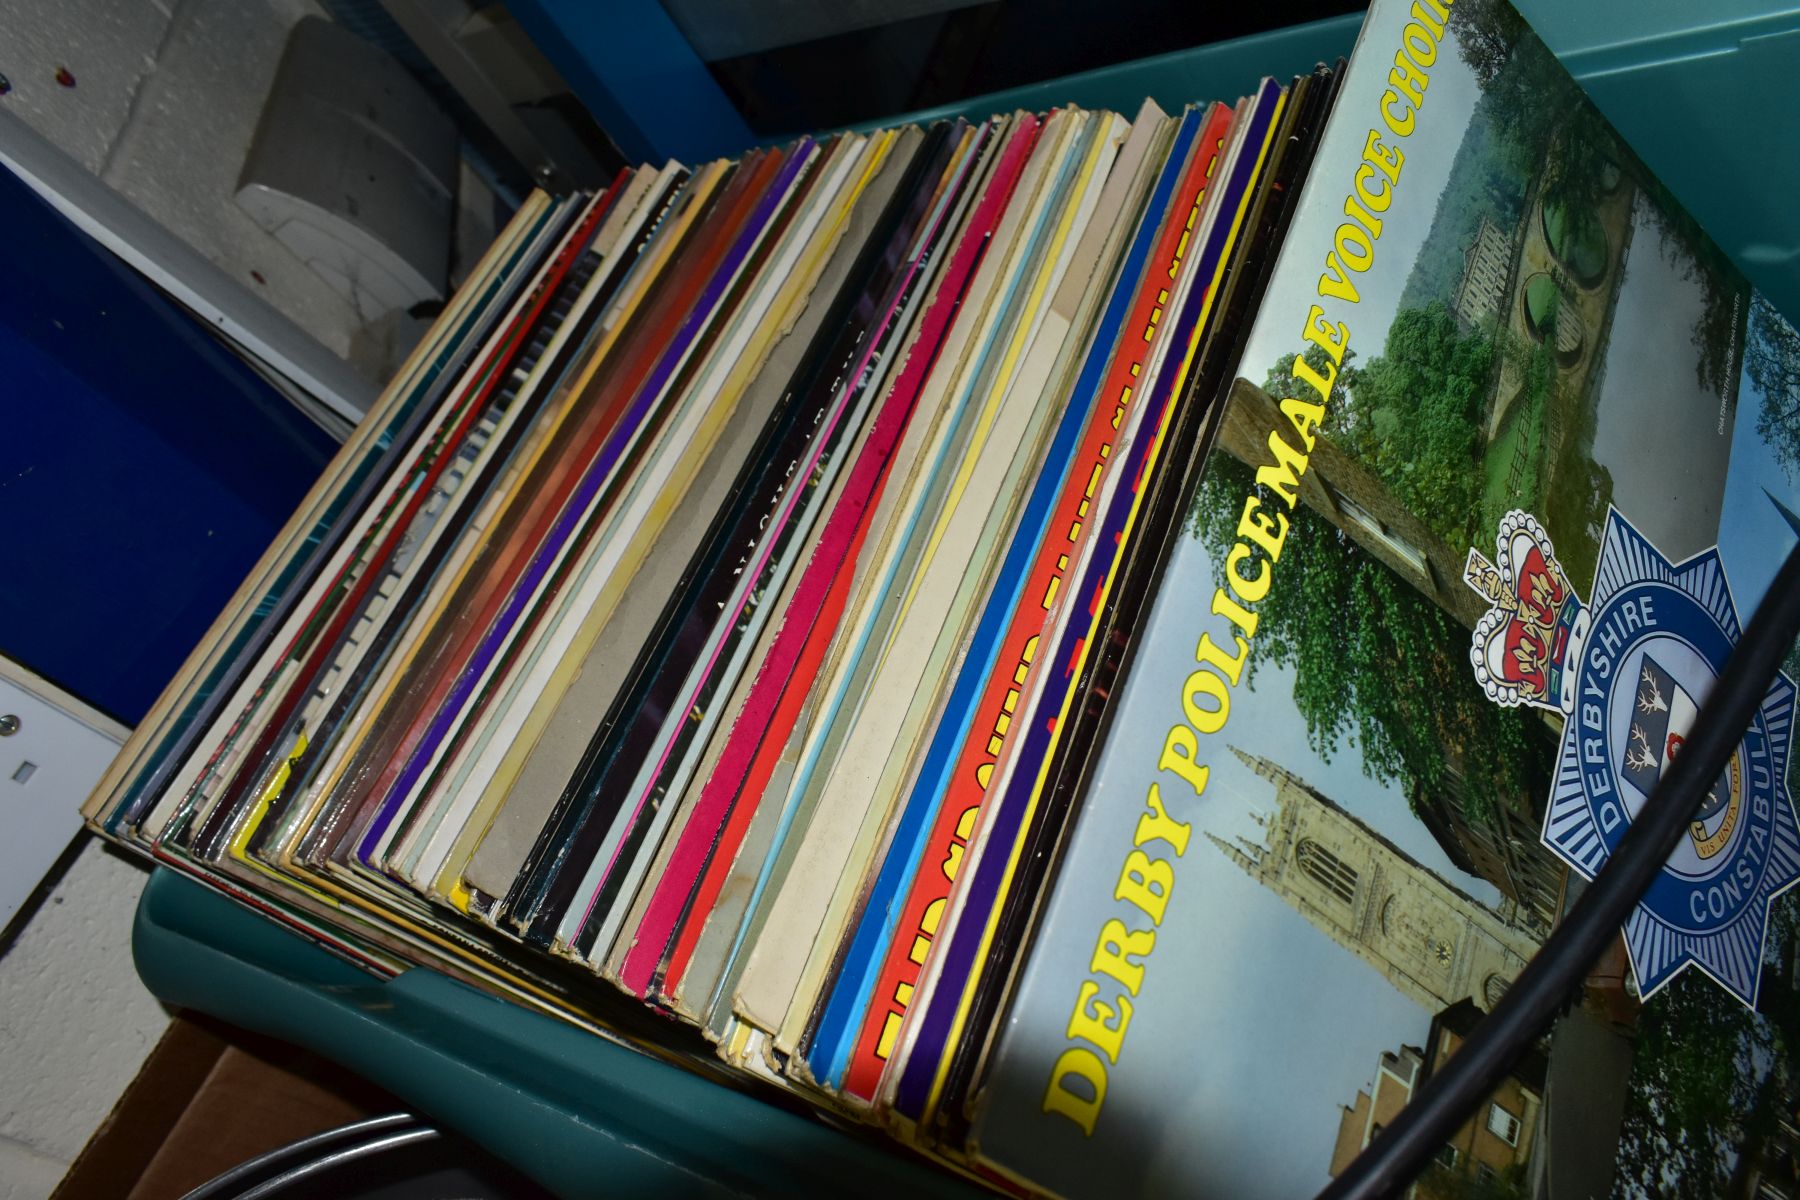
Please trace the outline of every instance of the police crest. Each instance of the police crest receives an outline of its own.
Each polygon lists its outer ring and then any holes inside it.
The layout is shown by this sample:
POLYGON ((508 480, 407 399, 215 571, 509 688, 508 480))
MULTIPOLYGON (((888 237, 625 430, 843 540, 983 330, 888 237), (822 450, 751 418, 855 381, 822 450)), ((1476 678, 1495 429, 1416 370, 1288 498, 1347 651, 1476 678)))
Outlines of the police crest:
MULTIPOLYGON (((1673 564, 1616 511, 1608 512, 1591 598, 1584 604, 1558 563, 1550 539, 1532 515, 1514 510, 1499 525, 1494 561, 1470 551, 1464 578, 1491 606, 1474 631, 1470 655, 1477 680, 1496 704, 1537 707, 1562 714, 1563 730, 1543 832, 1543 841, 1583 876, 1593 879, 1684 744, 1706 695, 1740 636, 1738 616, 1716 548, 1673 564)), ((1784 781, 1791 740, 1795 685, 1778 673, 1730 762, 1712 784, 1683 840, 1626 923, 1625 938, 1640 991, 1647 998, 1692 962, 1747 1004, 1755 1004, 1771 900, 1800 880, 1800 831, 1784 781)))

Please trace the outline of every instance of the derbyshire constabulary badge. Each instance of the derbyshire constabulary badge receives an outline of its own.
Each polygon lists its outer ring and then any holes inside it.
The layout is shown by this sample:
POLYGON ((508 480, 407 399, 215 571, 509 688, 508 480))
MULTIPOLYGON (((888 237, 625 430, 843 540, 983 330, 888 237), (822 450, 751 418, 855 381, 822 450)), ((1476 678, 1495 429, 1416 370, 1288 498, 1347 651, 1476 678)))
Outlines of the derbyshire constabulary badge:
MULTIPOLYGON (((1584 877, 1594 878, 1689 735, 1699 708, 1740 635, 1738 618, 1716 547, 1675 565, 1614 510, 1607 517, 1591 599, 1584 605, 1560 565, 1545 530, 1529 513, 1514 510, 1501 519, 1493 562, 1471 550, 1464 579, 1492 606, 1475 628, 1470 656, 1477 679, 1494 702, 1506 706, 1529 705, 1562 714, 1563 734, 1545 818, 1543 841, 1584 877)), ((1800 832, 1784 781, 1796 689, 1784 675, 1777 675, 1731 760, 1711 786, 1684 838, 1625 926, 1625 938, 1641 995, 1648 997, 1692 962, 1747 1004, 1755 1004, 1771 900, 1800 879, 1800 832)))

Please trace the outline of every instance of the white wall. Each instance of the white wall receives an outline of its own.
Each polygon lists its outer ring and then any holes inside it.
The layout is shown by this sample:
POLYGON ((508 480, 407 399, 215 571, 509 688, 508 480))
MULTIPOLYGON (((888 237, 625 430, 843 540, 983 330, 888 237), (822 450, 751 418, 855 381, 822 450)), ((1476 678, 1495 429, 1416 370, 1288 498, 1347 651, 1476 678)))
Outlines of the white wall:
POLYGON ((310 0, 0 0, 0 68, 13 88, 0 103, 196 250, 266 299, 334 353, 347 358, 363 324, 352 305, 238 208, 234 199, 238 177, 290 26, 302 16, 318 11, 310 0), (74 87, 63 87, 55 77, 60 66, 74 75, 74 87))
POLYGON ((65 874, 9 946, 0 950, 0 1137, 0 1200, 40 1200, 47 1197, 132 1079, 168 1024, 169 1015, 138 980, 129 950, 135 904, 148 876, 144 867, 85 834, 82 847, 65 874))

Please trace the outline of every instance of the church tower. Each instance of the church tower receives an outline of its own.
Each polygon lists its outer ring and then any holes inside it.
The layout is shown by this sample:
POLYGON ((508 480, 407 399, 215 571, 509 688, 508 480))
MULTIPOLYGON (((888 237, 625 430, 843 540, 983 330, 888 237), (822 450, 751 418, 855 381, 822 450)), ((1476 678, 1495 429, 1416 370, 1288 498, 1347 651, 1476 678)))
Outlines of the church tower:
POLYGON ((1467 997, 1489 1010, 1538 947, 1536 938, 1447 882, 1285 768, 1232 747, 1239 758, 1275 787, 1276 813, 1254 818, 1265 828, 1261 844, 1241 838, 1235 846, 1209 833, 1209 839, 1244 871, 1277 894, 1315 926, 1383 974, 1396 987, 1433 1015, 1467 997))

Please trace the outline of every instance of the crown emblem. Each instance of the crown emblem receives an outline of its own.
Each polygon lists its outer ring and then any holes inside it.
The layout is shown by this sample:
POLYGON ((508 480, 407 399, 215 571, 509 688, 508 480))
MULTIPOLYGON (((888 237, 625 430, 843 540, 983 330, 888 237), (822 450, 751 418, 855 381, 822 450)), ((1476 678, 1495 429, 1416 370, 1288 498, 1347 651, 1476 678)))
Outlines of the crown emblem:
POLYGON ((1499 523, 1493 562, 1471 548, 1465 567, 1465 582, 1491 606, 1477 624, 1472 637, 1470 657, 1477 678, 1490 700, 1505 707, 1528 705, 1566 713, 1573 711, 1574 688, 1566 665, 1575 660, 1589 622, 1585 608, 1556 557, 1551 540, 1538 521, 1528 512, 1512 509, 1499 523))

